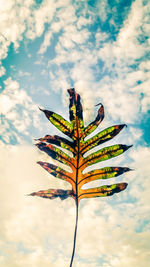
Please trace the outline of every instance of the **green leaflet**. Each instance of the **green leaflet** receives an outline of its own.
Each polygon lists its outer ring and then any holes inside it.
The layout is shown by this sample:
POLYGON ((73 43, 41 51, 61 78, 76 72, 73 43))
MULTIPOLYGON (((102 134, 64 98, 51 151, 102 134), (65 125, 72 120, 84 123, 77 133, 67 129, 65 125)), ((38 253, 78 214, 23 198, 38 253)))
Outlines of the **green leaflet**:
POLYGON ((124 145, 120 144, 121 145, 115 145, 103 148, 100 150, 91 154, 85 158, 83 162, 80 166, 82 169, 93 164, 115 157, 121 154, 125 151, 131 147, 131 146, 124 145))
POLYGON ((65 153, 58 148, 52 145, 46 144, 42 142, 39 143, 35 145, 40 149, 40 150, 45 152, 46 153, 51 157, 56 160, 57 160, 62 163, 69 165, 69 166, 72 165, 71 157, 70 157, 65 153))
POLYGON ((60 130, 62 132, 70 137, 72 137, 72 133, 73 129, 70 123, 66 120, 60 115, 51 111, 45 110, 39 109, 44 112, 46 116, 54 126, 60 130))
POLYGON ((73 143, 66 139, 62 137, 60 137, 56 135, 52 136, 50 135, 46 135, 45 137, 37 139, 34 139, 42 142, 44 142, 56 145, 60 147, 68 150, 74 154, 74 152, 73 143))
POLYGON ((101 105, 101 106, 98 111, 98 113, 96 119, 87 126, 84 131, 84 137, 88 136, 90 134, 97 128, 104 118, 104 108, 102 104, 101 105))
POLYGON ((125 126, 127 125, 123 124, 122 125, 118 125, 112 126, 100 132, 91 138, 84 142, 84 146, 81 152, 83 153, 81 154, 83 154, 96 146, 97 146, 105 142, 110 140, 116 136, 124 127, 125 126))
POLYGON ((69 112, 69 116, 73 130, 75 137, 78 130, 79 130, 83 132, 84 129, 83 114, 82 106, 80 102, 80 95, 75 92, 75 90, 69 89, 68 88, 68 92, 70 96, 69 112))

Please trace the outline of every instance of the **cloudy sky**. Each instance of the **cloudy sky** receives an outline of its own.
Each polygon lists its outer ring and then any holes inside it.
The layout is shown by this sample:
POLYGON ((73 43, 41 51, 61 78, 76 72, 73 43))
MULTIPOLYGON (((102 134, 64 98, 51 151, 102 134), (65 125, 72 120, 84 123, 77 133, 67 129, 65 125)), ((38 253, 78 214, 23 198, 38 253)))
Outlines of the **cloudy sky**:
POLYGON ((129 145, 133 144, 132 148, 119 157, 105 162, 104 166, 127 166, 135 170, 110 180, 110 183, 123 181, 129 184, 126 190, 109 198, 101 198, 82 200, 79 212, 79 224, 74 267, 138 267, 148 267, 150 260, 150 191, 149 167, 150 153, 149 123, 150 119, 150 6, 149 0, 117 0, 113 1, 105 0, 42 0, 0 0, 0 94, 1 125, 0 154, 1 175, 0 198, 1 205, 0 222, 0 266, 7 267, 26 267, 30 266, 61 267, 69 266, 72 249, 75 219, 75 205, 72 199, 63 200, 49 200, 36 197, 27 197, 27 193, 50 188, 70 188, 67 183, 54 178, 43 170, 36 162, 46 157, 34 147, 34 138, 42 137, 47 134, 61 134, 48 121, 39 110, 38 106, 55 111, 68 119, 68 100, 67 89, 74 86, 82 98, 85 123, 89 123, 95 116, 97 111, 95 104, 102 102, 105 109, 105 118, 98 129, 103 129, 114 124, 125 123, 129 126, 107 144, 123 143, 129 145))

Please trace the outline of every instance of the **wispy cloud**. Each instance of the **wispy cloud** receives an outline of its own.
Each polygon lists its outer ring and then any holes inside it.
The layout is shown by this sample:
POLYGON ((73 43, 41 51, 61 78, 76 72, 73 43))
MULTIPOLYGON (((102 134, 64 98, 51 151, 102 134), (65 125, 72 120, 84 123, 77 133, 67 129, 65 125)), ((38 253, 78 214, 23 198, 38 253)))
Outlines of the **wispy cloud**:
MULTIPOLYGON (((89 40, 88 44, 85 49, 86 38, 76 53, 75 45, 71 45, 71 37, 69 32, 65 32, 65 37, 61 36, 56 47, 56 56, 52 63, 57 65, 59 69, 62 68, 64 64, 70 64, 62 76, 66 75, 66 82, 68 70, 71 78, 81 94, 83 94, 84 98, 91 99, 94 103, 96 98, 102 98, 110 115, 112 110, 113 110, 112 118, 116 120, 126 121, 128 123, 132 123, 136 120, 141 109, 145 112, 149 109, 149 91, 147 87, 150 83, 148 70, 146 71, 142 70, 137 60, 142 59, 149 49, 147 38, 144 43, 141 43, 139 39, 141 35, 148 36, 148 32, 142 30, 140 26, 144 27, 147 23, 143 24, 144 18, 148 16, 149 14, 147 10, 148 3, 144 5, 141 1, 137 1, 132 4, 131 9, 117 37, 116 41, 111 41, 103 42, 107 36, 103 33, 97 32, 98 43, 95 49, 93 42, 89 40), (66 39, 68 45, 70 44, 69 50, 64 49, 63 42, 61 41, 64 37, 64 46, 66 39), (94 94, 91 94, 91 87, 94 91, 94 94), (125 115, 130 112, 130 117, 125 115), (97 65, 99 61, 101 61, 101 65, 97 65), (136 68, 131 67, 135 64, 136 68)), ((60 75, 54 75, 52 86, 57 87, 62 85, 61 81, 62 77, 61 72, 56 72, 60 75)))
MULTIPOLYGON (((34 127, 38 127, 39 125, 39 114, 37 111, 37 105, 33 102, 31 98, 24 89, 21 89, 18 82, 14 80, 12 80, 10 76, 4 83, 5 84, 5 88, 4 92, 0 95, 0 102, 2 117, 2 121, 4 120, 6 124, 5 125, 4 130, 3 127, 1 128, 2 132, 2 136, 7 144, 8 143, 9 143, 13 135, 18 139, 17 142, 20 142, 20 135, 27 135, 28 137, 29 133, 28 130, 31 125, 34 127), (4 131, 7 129, 7 132, 4 131)), ((3 126, 3 121, 2 124, 3 126)))

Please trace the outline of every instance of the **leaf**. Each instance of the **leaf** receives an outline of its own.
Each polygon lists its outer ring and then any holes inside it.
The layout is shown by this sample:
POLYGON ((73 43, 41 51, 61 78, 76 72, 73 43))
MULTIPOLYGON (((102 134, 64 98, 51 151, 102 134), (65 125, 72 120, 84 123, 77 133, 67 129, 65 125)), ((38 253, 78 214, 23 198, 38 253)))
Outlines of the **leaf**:
POLYGON ((84 198, 101 197, 111 196, 116 193, 118 193, 126 189, 127 185, 127 183, 117 183, 119 184, 107 185, 106 185, 90 189, 84 189, 86 190, 82 189, 80 191, 79 198, 80 200, 84 198))
POLYGON ((69 112, 69 116, 73 130, 73 136, 76 140, 76 138, 81 138, 83 136, 84 126, 83 117, 83 113, 82 106, 80 102, 80 95, 75 92, 75 90, 69 89, 68 88, 68 92, 70 96, 69 112))
POLYGON ((55 127, 57 128, 62 132, 70 137, 72 136, 72 132, 73 130, 71 124, 60 115, 59 115, 56 113, 51 111, 45 110, 39 109, 44 112, 46 116, 55 127))
POLYGON ((84 131, 84 135, 85 137, 90 134, 97 128, 104 118, 104 108, 102 104, 101 105, 101 106, 98 111, 98 113, 96 119, 87 126, 84 131))
POLYGON ((70 151, 70 152, 74 153, 73 144, 73 143, 66 139, 62 137, 56 135, 52 136, 50 135, 46 135, 46 136, 42 138, 36 139, 35 140, 44 142, 56 145, 60 147, 70 151))
POLYGON ((86 153, 92 149, 115 137, 126 125, 125 124, 115 125, 103 130, 87 140, 84 139, 97 128, 104 118, 104 108, 101 102, 96 118, 88 126, 84 126, 82 106, 80 96, 72 87, 68 92, 70 96, 69 113, 70 123, 58 114, 47 110, 42 110, 51 123, 64 134, 71 138, 71 141, 63 137, 47 135, 45 137, 37 139, 38 143, 36 145, 41 151, 46 153, 52 158, 70 167, 71 171, 66 171, 62 168, 53 164, 39 161, 38 164, 56 178, 59 178, 71 184, 73 190, 52 189, 44 190, 30 194, 32 196, 38 196, 51 199, 57 198, 64 199, 71 197, 76 201, 76 224, 75 229, 73 251, 70 266, 71 267, 74 256, 77 229, 78 215, 78 209, 79 201, 84 198, 102 197, 111 196, 126 189, 128 183, 120 183, 109 185, 105 185, 93 188, 83 189, 83 185, 92 181, 111 178, 116 177, 126 172, 130 171, 130 169, 126 167, 105 167, 101 169, 92 170, 85 173, 85 168, 92 165, 112 158, 120 155, 131 147, 123 144, 117 144, 100 149, 86 156, 86 153), (67 151, 72 153, 67 155, 67 151), (66 153, 65 152, 61 149, 66 149, 66 153))
POLYGON ((69 157, 69 155, 68 155, 62 151, 58 148, 52 145, 43 143, 44 142, 41 142, 35 145, 40 149, 40 150, 45 152, 51 157, 54 159, 55 159, 62 163, 69 165, 70 167, 72 166, 74 161, 73 158, 69 157))
POLYGON ((83 156, 83 154, 96 146, 97 146, 104 143, 105 142, 110 140, 116 136, 126 125, 124 124, 120 125, 116 125, 108 128, 98 133, 98 134, 84 142, 84 146, 81 152, 82 154, 83 156))
POLYGON ((110 159, 111 158, 115 157, 121 154, 130 148, 132 146, 121 145, 115 145, 103 148, 100 150, 91 154, 84 159, 83 160, 81 165, 80 166, 81 169, 84 169, 86 167, 99 162, 110 159))
POLYGON ((57 178, 58 178, 62 179, 71 183, 71 180, 74 184, 74 182, 71 176, 71 173, 68 172, 63 169, 62 168, 52 164, 46 162, 42 162, 41 161, 37 162, 37 163, 50 173, 52 175, 57 178))
POLYGON ((71 196, 73 197, 73 193, 72 190, 68 190, 54 189, 50 189, 46 190, 42 190, 38 192, 34 192, 28 195, 31 196, 39 196, 43 198, 47 198, 51 199, 58 198, 58 197, 62 200, 63 200, 71 196))
POLYGON ((119 175, 124 174, 122 173, 132 170, 126 167, 105 167, 103 168, 98 170, 94 170, 86 173, 84 175, 83 174, 81 179, 80 177, 78 184, 80 184, 81 187, 85 184, 92 181, 100 179, 108 179, 119 176, 119 175))

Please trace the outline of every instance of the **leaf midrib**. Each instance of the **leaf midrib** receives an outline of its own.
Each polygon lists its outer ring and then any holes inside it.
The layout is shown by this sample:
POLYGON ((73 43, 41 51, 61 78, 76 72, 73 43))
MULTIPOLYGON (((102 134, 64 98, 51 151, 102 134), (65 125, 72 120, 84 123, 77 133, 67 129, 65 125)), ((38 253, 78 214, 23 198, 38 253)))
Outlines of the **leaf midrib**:
POLYGON ((76 174, 76 204, 78 207, 78 177, 79 163, 80 148, 79 130, 79 125, 78 124, 79 122, 76 116, 76 120, 75 118, 76 122, 77 128, 77 140, 76 138, 77 142, 77 159, 76 174))

